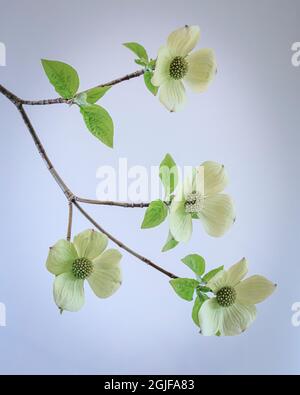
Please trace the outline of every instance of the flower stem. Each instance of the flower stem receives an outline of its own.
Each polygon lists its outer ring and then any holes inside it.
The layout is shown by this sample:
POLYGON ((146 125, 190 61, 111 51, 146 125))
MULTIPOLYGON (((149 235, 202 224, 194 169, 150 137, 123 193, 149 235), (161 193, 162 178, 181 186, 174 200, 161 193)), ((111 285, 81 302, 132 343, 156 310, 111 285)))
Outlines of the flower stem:
POLYGON ((68 219, 67 234, 67 238, 66 236, 67 241, 70 241, 71 239, 72 232, 72 228, 73 210, 73 205, 72 201, 69 201, 68 204, 68 219))

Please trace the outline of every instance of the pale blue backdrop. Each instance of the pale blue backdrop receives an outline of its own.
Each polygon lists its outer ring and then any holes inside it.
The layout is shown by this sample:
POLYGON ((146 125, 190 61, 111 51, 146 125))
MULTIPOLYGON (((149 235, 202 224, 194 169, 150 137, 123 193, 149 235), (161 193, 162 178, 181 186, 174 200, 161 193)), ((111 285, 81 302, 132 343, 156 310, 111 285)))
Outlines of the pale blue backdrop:
MULTIPOLYGON (((117 166, 119 157, 127 157, 130 165, 157 165, 166 152, 170 151, 180 165, 196 165, 208 159, 225 163, 231 180, 228 190, 236 201, 237 223, 222 239, 212 239, 198 226, 191 242, 164 255, 159 252, 167 231, 167 224, 152 230, 139 231, 143 211, 100 207, 89 209, 108 230, 131 246, 182 276, 190 275, 179 259, 191 252, 202 253, 211 268, 221 264, 230 265, 245 255, 250 262, 250 272, 263 274, 279 284, 276 294, 258 307, 258 317, 254 325, 239 338, 203 338, 190 319, 191 305, 175 296, 164 276, 125 253, 122 263, 124 280, 121 290, 108 300, 97 300, 88 289, 86 304, 80 313, 59 315, 52 299, 52 278, 44 266, 49 246, 65 235, 67 207, 65 199, 42 163, 15 108, 4 97, 0 97, 1 142, 0 146, 1 218, 0 300, 7 307, 7 327, 0 327, 0 373, 63 373, 80 374, 155 373, 166 374, 299 373, 300 329, 291 325, 292 304, 300 300, 299 275, 299 135, 300 69, 291 65, 291 44, 300 40, 299 25, 300 1, 258 0, 131 1, 27 0, 0 0, 0 39, 7 47, 7 67, 0 67, 0 82, 23 98, 55 98, 55 93, 45 77, 40 64, 40 58, 58 59, 72 64, 79 72, 83 89, 136 70, 131 53, 120 45, 124 41, 142 42, 153 56, 173 29, 185 24, 199 24, 203 32, 199 46, 215 48, 218 62, 218 76, 208 92, 202 95, 189 94, 189 104, 183 113, 170 114, 145 89, 140 78, 114 88, 101 102, 113 116, 116 130, 115 149, 111 150, 96 141, 86 130, 77 109, 60 106, 27 108, 29 113, 58 169, 75 192, 81 195, 95 197, 97 183, 96 170, 101 164, 117 166)), ((76 214, 74 226, 77 232, 89 226, 85 219, 76 214)))

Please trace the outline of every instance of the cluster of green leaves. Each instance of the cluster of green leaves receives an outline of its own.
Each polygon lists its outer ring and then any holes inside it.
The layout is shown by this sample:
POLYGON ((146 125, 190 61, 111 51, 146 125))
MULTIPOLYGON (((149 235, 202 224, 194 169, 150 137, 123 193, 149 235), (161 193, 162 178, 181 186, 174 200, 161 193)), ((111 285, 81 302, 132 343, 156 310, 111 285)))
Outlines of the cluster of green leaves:
POLYGON ((79 85, 79 77, 77 71, 71 66, 63 62, 43 59, 42 64, 45 72, 50 82, 61 97, 70 101, 70 103, 76 104, 80 107, 80 111, 83 117, 85 123, 88 129, 96 138, 109 147, 113 148, 114 131, 114 127, 112 119, 108 112, 102 107, 96 104, 97 101, 102 98, 111 87, 110 86, 96 87, 81 93, 78 93, 79 85))
POLYGON ((155 59, 150 59, 146 50, 141 44, 134 42, 128 42, 123 44, 123 45, 134 53, 137 57, 134 62, 145 68, 144 75, 144 82, 148 90, 154 95, 156 95, 158 91, 158 87, 154 86, 151 81, 153 74, 155 66, 155 59))
MULTIPOLYGON (((159 176, 165 191, 165 200, 158 199, 151 202, 144 215, 143 221, 141 227, 142 229, 146 229, 155 227, 159 225, 164 222, 167 217, 169 213, 169 207, 174 196, 173 193, 177 185, 178 181, 178 170, 175 162, 170 154, 166 154, 160 165, 159 172, 159 176)), ((167 251, 177 246, 178 242, 174 238, 170 232, 169 232, 167 240, 162 249, 162 253, 163 252, 167 251)))
POLYGON ((202 305, 210 297, 206 294, 212 291, 205 285, 220 271, 223 270, 224 266, 221 266, 208 272, 205 275, 206 266, 204 258, 197 254, 190 254, 183 258, 181 261, 193 271, 197 278, 178 278, 170 280, 170 283, 177 295, 183 299, 189 301, 194 301, 192 312, 192 318, 195 324, 199 327, 199 311, 202 305), (196 296, 194 300, 195 294, 196 296))

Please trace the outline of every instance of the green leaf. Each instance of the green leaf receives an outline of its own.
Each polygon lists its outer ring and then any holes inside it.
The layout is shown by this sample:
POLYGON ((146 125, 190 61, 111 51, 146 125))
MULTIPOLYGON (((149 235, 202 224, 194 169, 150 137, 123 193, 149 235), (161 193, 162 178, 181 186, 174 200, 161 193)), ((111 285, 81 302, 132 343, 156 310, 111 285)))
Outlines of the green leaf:
POLYGON ((166 154, 165 158, 163 160, 160 165, 159 175, 162 183, 164 186, 166 192, 166 196, 169 196, 175 189, 177 185, 178 181, 178 170, 175 162, 171 156, 170 154, 166 154))
POLYGON ((198 283, 195 279, 185 278, 178 278, 170 280, 170 283, 176 293, 182 298, 189 301, 193 300, 193 297, 195 289, 198 285, 198 283))
POLYGON ((159 200, 152 201, 146 211, 144 217, 143 222, 141 226, 142 229, 149 228, 151 228, 157 226, 163 222, 167 216, 168 212, 167 206, 166 205, 162 200, 158 199, 159 200))
POLYGON ((98 100, 104 96, 107 91, 112 87, 110 86, 106 86, 104 87, 96 87, 89 90, 85 92, 86 94, 86 99, 89 104, 95 104, 98 100))
POLYGON ((105 109, 99 106, 94 104, 95 105, 82 106, 80 110, 85 122, 87 127, 94 136, 109 147, 113 147, 114 128, 112 119, 108 113, 105 109))
POLYGON ((129 43, 124 43, 123 45, 132 51, 140 60, 144 60, 147 64, 148 62, 148 55, 146 49, 141 45, 135 42, 127 42, 129 43))
POLYGON ((169 232, 167 240, 165 244, 162 249, 162 252, 165 252, 174 248, 179 244, 179 242, 175 240, 171 233, 172 232, 169 232))
POLYGON ((196 275, 201 276, 205 271, 205 262, 204 258, 197 254, 190 254, 183 258, 181 261, 189 267, 196 275))
POLYGON ((197 296, 194 303, 192 311, 192 318, 194 322, 197 326, 200 326, 199 321, 199 313, 200 309, 202 306, 205 300, 210 299, 207 297, 208 296, 204 294, 202 297, 197 296))
POLYGON ((154 73, 150 71, 146 71, 144 74, 144 81, 146 86, 151 93, 152 93, 155 97, 158 91, 158 87, 154 86, 151 81, 153 74, 154 73))
POLYGON ((65 63, 58 61, 54 61, 43 59, 41 61, 45 72, 50 82, 54 87, 57 93, 65 99, 69 99, 73 98, 77 91, 79 87, 79 78, 77 73, 75 69, 69 65, 65 63))
POLYGON ((217 268, 210 271, 203 276, 202 280, 206 283, 212 279, 218 272, 224 269, 224 266, 221 266, 217 268))

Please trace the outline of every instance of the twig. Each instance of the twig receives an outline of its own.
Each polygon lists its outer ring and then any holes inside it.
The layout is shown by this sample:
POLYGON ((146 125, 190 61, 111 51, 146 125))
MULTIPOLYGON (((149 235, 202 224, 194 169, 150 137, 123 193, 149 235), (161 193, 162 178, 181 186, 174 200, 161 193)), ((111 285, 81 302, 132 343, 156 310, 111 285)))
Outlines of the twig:
POLYGON ((67 238, 66 236, 67 241, 69 241, 71 240, 72 228, 73 210, 73 205, 72 201, 69 201, 68 204, 68 221, 67 234, 67 238))
POLYGON ((74 204, 81 213, 90 223, 94 225, 94 227, 104 234, 112 241, 121 248, 123 249, 143 262, 171 278, 176 278, 178 277, 174 274, 164 269, 153 262, 147 258, 136 252, 123 243, 108 232, 93 219, 81 206, 78 202, 74 201, 74 204))
MULTIPOLYGON (((0 92, 10 100, 16 107, 20 113, 25 124, 31 136, 40 155, 46 164, 47 168, 56 182, 62 190, 69 202, 70 203, 69 210, 73 203, 86 219, 87 218, 98 230, 107 235, 107 237, 121 248, 153 268, 171 278, 177 278, 176 275, 164 269, 147 258, 141 255, 126 245, 106 231, 79 205, 78 200, 68 187, 54 167, 46 152, 46 151, 27 114, 23 107, 24 101, 8 90, 0 84, 0 92)), ((115 84, 143 74, 140 71, 115 80, 115 84)), ((70 211, 69 213, 69 224, 70 222, 70 211)), ((108 85, 113 83, 111 81, 108 85)), ((69 235, 69 228, 68 233, 67 238, 69 235)))
POLYGON ((78 197, 76 195, 75 200, 78 202, 94 205, 116 206, 120 207, 129 208, 145 208, 149 206, 150 204, 149 202, 145 202, 135 203, 127 202, 107 201, 97 200, 84 198, 78 197))
MULTIPOLYGON (((27 105, 43 105, 60 104, 64 103, 65 104, 70 104, 74 103, 72 98, 68 99, 60 98, 51 99, 35 100, 27 100, 19 99, 17 98, 20 104, 27 105)), ((101 84, 87 90, 80 92, 81 93, 85 93, 89 90, 94 88, 110 86, 116 85, 120 83, 131 79, 136 78, 144 74, 144 71, 145 70, 141 69, 134 72, 113 80, 109 82, 101 84)))

